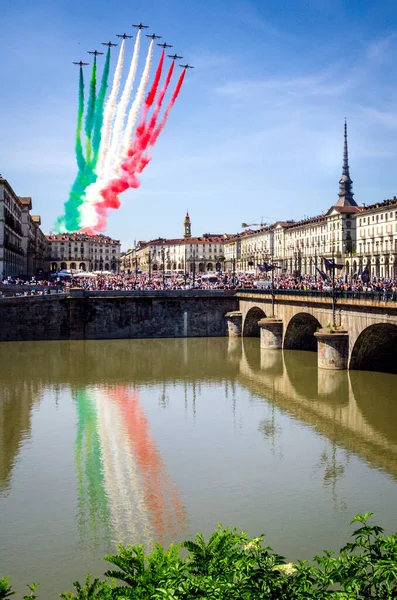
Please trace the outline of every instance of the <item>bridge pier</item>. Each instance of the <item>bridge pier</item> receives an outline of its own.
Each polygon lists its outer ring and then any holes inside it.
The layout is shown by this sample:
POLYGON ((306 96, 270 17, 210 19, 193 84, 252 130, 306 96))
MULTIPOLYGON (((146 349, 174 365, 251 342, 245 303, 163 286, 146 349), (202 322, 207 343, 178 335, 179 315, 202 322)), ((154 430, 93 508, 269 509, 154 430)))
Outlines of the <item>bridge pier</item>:
POLYGON ((225 317, 227 321, 228 331, 228 337, 241 337, 242 333, 242 315, 241 311, 232 311, 225 314, 225 317))
POLYGON ((260 330, 260 347, 264 349, 282 349, 283 331, 283 322, 281 319, 273 318, 262 318, 258 323, 260 330))
POLYGON ((349 336, 347 331, 343 330, 337 330, 332 333, 330 329, 326 328, 314 333, 314 334, 317 339, 318 349, 318 368, 332 370, 342 370, 347 369, 349 352, 349 336))

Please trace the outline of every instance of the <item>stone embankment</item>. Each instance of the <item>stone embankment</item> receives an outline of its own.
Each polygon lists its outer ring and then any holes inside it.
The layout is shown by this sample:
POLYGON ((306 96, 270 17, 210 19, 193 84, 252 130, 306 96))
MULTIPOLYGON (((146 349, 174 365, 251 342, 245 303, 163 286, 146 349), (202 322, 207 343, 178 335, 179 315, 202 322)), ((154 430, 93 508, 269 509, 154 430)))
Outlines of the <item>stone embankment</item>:
POLYGON ((0 341, 24 341, 39 340, 161 338, 200 337, 227 336, 227 323, 224 317, 225 313, 238 309, 238 300, 234 297, 235 291, 200 291, 120 292, 87 292, 78 289, 71 290, 70 294, 24 297, 3 298, 0 302, 0 341))

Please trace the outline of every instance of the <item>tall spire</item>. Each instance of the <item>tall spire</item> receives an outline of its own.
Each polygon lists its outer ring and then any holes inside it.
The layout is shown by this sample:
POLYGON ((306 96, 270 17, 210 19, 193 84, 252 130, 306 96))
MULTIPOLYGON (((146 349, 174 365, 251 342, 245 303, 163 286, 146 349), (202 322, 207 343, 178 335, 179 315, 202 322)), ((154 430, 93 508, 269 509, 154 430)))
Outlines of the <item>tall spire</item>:
POLYGON ((357 206, 357 205, 353 197, 352 186, 353 183, 350 177, 348 159, 347 127, 347 123, 345 118, 344 129, 344 142, 343 165, 342 176, 339 182, 339 197, 336 206, 357 206))
POLYGON ((343 175, 345 175, 349 176, 348 154, 347 133, 347 123, 345 118, 344 127, 344 148, 343 169, 343 175))

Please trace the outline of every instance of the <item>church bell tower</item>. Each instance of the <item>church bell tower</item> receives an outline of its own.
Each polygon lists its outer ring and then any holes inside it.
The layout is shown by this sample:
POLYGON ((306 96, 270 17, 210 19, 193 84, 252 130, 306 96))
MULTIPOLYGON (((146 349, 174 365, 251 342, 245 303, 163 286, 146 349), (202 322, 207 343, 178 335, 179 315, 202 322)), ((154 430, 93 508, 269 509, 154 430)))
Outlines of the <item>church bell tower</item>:
POLYGON ((191 236, 191 223, 188 211, 184 220, 184 238, 190 238, 191 236))

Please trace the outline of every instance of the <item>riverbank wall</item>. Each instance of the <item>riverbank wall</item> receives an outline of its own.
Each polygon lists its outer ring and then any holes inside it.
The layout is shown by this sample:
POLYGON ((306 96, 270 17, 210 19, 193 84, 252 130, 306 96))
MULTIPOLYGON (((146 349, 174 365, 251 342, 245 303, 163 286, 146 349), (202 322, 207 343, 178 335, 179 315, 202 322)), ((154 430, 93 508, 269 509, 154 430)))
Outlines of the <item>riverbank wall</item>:
POLYGON ((238 300, 234 291, 216 290, 202 291, 190 290, 186 291, 130 292, 86 292, 76 289, 67 294, 25 297, 3 298, 0 302, 0 341, 64 340, 154 338, 211 337, 227 336, 227 324, 224 313, 238 309, 238 300))

